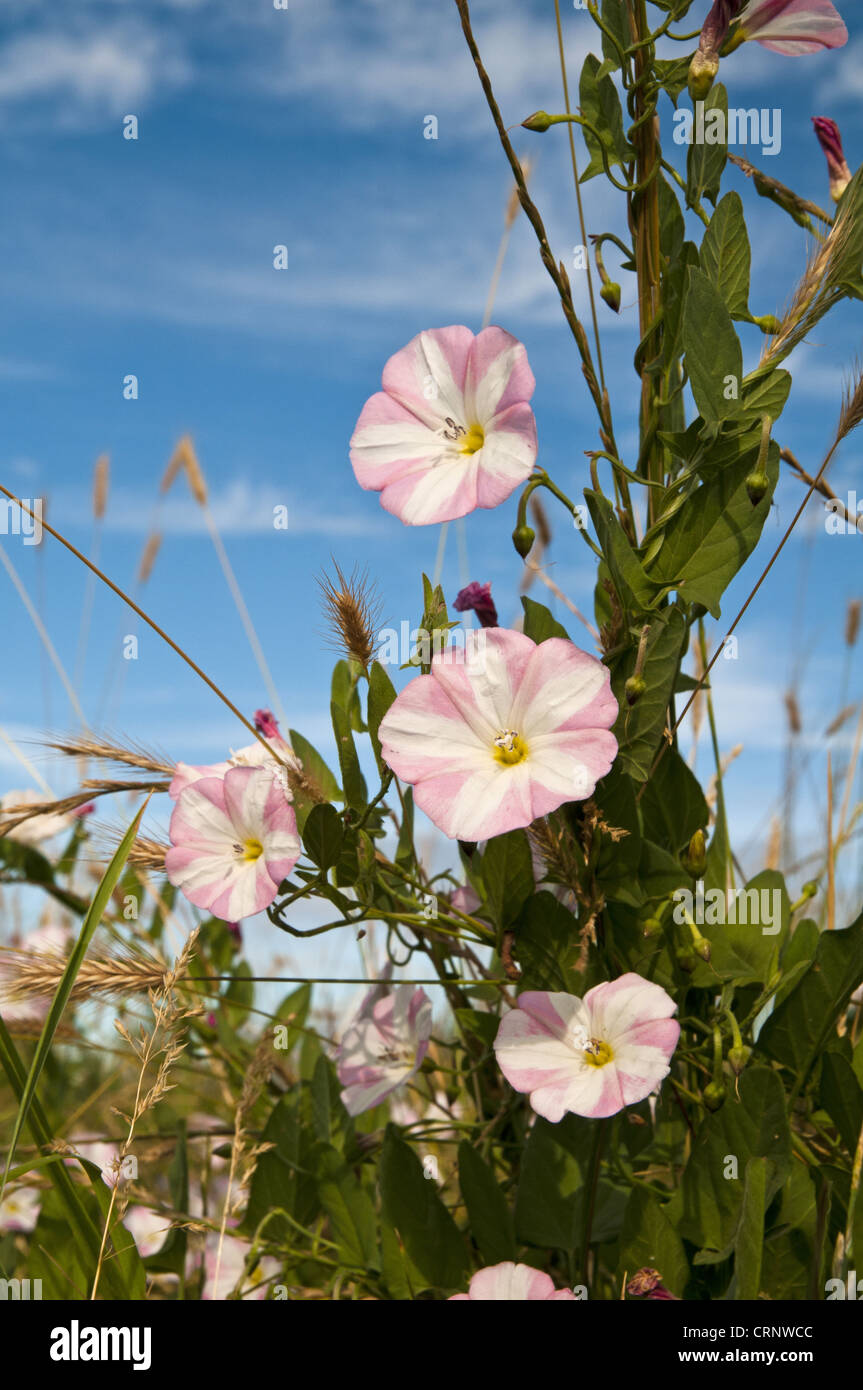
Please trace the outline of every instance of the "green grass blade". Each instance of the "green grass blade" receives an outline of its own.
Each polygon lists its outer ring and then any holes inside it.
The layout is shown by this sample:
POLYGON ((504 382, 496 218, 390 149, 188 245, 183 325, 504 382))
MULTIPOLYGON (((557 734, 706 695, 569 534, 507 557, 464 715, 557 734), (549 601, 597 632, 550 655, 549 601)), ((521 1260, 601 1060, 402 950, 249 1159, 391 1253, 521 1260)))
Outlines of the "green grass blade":
POLYGON ((122 873, 146 807, 142 806, 123 838, 111 860, 88 910, 77 939, 49 1010, 23 1089, 8 1151, 4 1175, 0 1187, 0 1201, 6 1185, 16 1146, 33 1102, 36 1086, 49 1054, 55 1033, 67 1004, 79 970, 114 889, 122 873))

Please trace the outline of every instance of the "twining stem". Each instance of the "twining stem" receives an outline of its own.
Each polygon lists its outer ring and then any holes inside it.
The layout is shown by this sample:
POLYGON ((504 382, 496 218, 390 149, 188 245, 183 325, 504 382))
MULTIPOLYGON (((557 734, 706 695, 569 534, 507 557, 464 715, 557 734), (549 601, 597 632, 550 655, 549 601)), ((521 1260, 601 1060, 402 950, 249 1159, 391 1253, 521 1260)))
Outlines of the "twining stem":
POLYGON ((542 261, 558 292, 565 317, 575 339, 582 361, 582 370, 600 420, 600 436, 604 446, 616 455, 618 451, 615 444, 608 397, 602 390, 594 366, 586 332, 575 310, 570 283, 563 265, 556 263, 541 216, 528 192, 524 171, 511 143, 487 72, 483 64, 473 32, 467 0, 455 0, 466 42, 472 58, 503 149, 513 173, 519 201, 538 239, 542 261))
POLYGON ((602 1150, 608 1120, 600 1119, 596 1124, 591 1155, 588 1182, 585 1189, 584 1228, 582 1266, 582 1282, 586 1285, 588 1280, 591 1238, 601 1166, 602 1150))
MULTIPOLYGON (((650 36, 645 0, 628 0, 630 24, 633 42, 639 45, 634 54, 634 83, 631 95, 635 120, 630 134, 636 151, 636 183, 639 189, 629 196, 629 218, 636 260, 641 348, 641 430, 643 440, 654 428, 653 381, 650 368, 658 350, 655 327, 660 303, 660 232, 658 186, 660 154, 656 128, 655 106, 649 99, 647 91, 652 61, 652 45, 647 41, 650 36)), ((652 445, 644 461, 645 475, 650 481, 661 481, 661 456, 652 445)), ((649 526, 654 520, 654 494, 649 491, 647 501, 649 526)))
MULTIPOLYGON (((581 234, 582 244, 586 247, 588 242, 572 123, 567 123, 567 129, 581 234)), ((596 351, 597 366, 602 390, 606 390, 597 311, 591 268, 588 260, 586 272, 596 351)), ((567 115, 571 114, 567 70, 566 66, 559 0, 554 0, 557 36, 565 110, 567 115)))

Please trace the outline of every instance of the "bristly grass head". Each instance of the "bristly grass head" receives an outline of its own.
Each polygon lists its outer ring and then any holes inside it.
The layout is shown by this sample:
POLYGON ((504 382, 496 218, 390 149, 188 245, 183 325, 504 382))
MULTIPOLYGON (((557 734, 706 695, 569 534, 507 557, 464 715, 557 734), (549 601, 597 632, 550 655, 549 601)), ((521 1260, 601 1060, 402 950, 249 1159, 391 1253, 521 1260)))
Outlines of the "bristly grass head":
POLYGON ((374 656, 377 643, 376 632, 380 624, 381 603, 375 587, 369 580, 366 573, 355 568, 348 579, 334 560, 335 580, 325 573, 318 578, 324 614, 331 626, 333 645, 367 670, 374 656))
POLYGON ((858 362, 855 362, 851 377, 846 383, 843 395, 843 402, 837 430, 837 439, 842 440, 863 422, 863 369, 858 362))

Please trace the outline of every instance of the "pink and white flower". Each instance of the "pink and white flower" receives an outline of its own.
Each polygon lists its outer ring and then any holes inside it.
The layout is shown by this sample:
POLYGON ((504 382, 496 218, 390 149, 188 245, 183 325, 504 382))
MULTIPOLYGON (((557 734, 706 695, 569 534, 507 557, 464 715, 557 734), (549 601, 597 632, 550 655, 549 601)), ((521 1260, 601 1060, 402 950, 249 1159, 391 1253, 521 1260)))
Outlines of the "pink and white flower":
POLYGON ((565 639, 552 638, 538 645, 521 633, 501 628, 485 630, 477 647, 448 649, 433 658, 430 674, 417 677, 401 692, 380 724, 383 757, 398 777, 414 786, 414 801, 447 836, 470 841, 485 839, 528 824, 569 801, 585 799, 608 772, 617 753, 617 742, 610 730, 619 713, 606 666, 565 639))
POLYGON ((158 1252, 162 1247, 171 1229, 171 1219, 147 1207, 139 1205, 134 1205, 129 1207, 123 1216, 123 1224, 134 1240, 140 1256, 145 1258, 158 1252))
MULTIPOLYGON (((49 1011, 54 993, 16 997, 15 988, 17 957, 14 950, 9 952, 0 951, 0 1014, 6 1024, 27 1024, 42 1027, 49 1011)), ((24 938, 19 949, 28 955, 64 958, 72 935, 64 925, 46 924, 28 933, 24 938)))
POLYGON ((375 986, 366 996, 357 1015, 344 1034, 338 1053, 337 1072, 339 1080, 344 1087, 341 1098, 349 1114, 354 1116, 374 1107, 396 1090, 418 1071, 428 1051, 432 1022, 432 1004, 423 989, 401 984, 393 990, 387 984, 375 986))
POLYGON ((503 1018, 494 1046, 501 1071, 516 1090, 529 1093, 532 1108, 549 1122, 558 1123, 567 1112, 591 1118, 607 1117, 646 1098, 667 1075, 680 1032, 679 1023, 671 1017, 677 1005, 663 988, 630 971, 612 982, 600 983, 581 998, 564 993, 526 992, 519 996, 516 1007, 503 1018))
POLYGON ((848 41, 848 32, 842 17, 830 0, 750 0, 739 13, 731 42, 733 48, 742 41, 753 40, 774 51, 787 56, 800 56, 843 46, 848 41))
POLYGON ((204 1255, 205 1284, 201 1296, 202 1301, 225 1301, 240 1283, 239 1294, 244 1300, 257 1301, 265 1300, 270 1286, 269 1281, 279 1272, 279 1262, 271 1257, 261 1257, 252 1272, 243 1279, 243 1270, 251 1249, 250 1244, 225 1233, 219 1253, 219 1234, 214 1232, 208 1235, 204 1255))
POLYGON ((23 1186, 6 1189, 0 1202, 0 1234, 11 1232, 31 1233, 36 1226, 41 1206, 41 1192, 35 1188, 23 1186))
POLYGON ((258 739, 236 751, 232 750, 229 759, 213 765, 192 765, 182 762, 177 763, 169 790, 170 796, 176 800, 184 789, 205 777, 223 777, 233 767, 249 766, 266 768, 281 786, 288 800, 292 800, 286 768, 299 767, 299 763, 290 745, 281 734, 277 720, 268 709, 260 709, 255 712, 254 719, 255 726, 274 750, 272 754, 258 739))
POLYGON ((234 922, 263 910, 275 899, 280 883, 289 876, 301 853, 294 812, 282 788, 267 769, 261 767, 233 767, 222 777, 205 777, 186 787, 179 796, 171 818, 169 833, 172 847, 165 856, 168 879, 195 905, 224 920, 234 922))
POLYGON ((500 327, 487 327, 478 336, 462 325, 422 332, 386 362, 382 379, 383 390, 370 398, 362 410, 351 443, 351 462, 361 488, 380 492, 383 507, 409 525, 437 523, 459 518, 478 508, 492 508, 503 502, 532 472, 537 452, 535 416, 528 403, 536 386, 524 345, 500 327))
MULTIPOLYGON (((3 837, 23 845, 34 847, 53 838, 62 832, 71 829, 75 819, 68 813, 49 812, 31 816, 12 829, 3 833, 3 837)), ((31 808, 42 804, 51 803, 52 798, 31 789, 6 792, 0 799, 0 825, 6 821, 14 821, 16 814, 12 808, 17 807, 31 808)))
POLYGON ((452 1295, 448 1301, 577 1301, 573 1292, 568 1289, 556 1290, 549 1275, 530 1266, 507 1261, 478 1271, 471 1279, 468 1293, 452 1295))

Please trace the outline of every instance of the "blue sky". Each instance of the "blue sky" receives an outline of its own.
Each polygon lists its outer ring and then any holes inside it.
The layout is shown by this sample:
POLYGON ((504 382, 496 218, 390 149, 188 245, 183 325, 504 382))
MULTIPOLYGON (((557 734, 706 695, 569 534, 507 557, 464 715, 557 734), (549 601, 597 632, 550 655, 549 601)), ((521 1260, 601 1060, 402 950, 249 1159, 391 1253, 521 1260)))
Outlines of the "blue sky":
MULTIPOLYGON (((5 194, 0 233, 0 477, 23 496, 46 496, 50 520, 85 550, 91 544, 90 479, 97 454, 111 455, 111 492, 100 561, 120 586, 131 586, 156 505, 159 478, 180 434, 191 432, 210 485, 214 511, 292 724, 330 753, 327 713, 331 655, 323 639, 314 578, 333 554, 343 567, 368 566, 391 624, 419 619, 419 569, 434 567, 438 528, 406 529, 353 483, 347 441, 387 357, 422 328, 460 322, 479 328, 511 183, 449 0, 291 0, 288 12, 253 0, 80 0, 71 13, 43 0, 6 0, 0 34, 0 177, 5 194), (273 506, 288 505, 289 531, 273 531, 273 506), (122 399, 125 374, 139 376, 139 400, 122 399), (124 115, 139 117, 139 140, 122 139, 124 115), (273 270, 273 246, 288 245, 289 269, 273 270), (438 140, 422 138, 426 115, 438 116, 438 140)), ((719 663, 715 684, 722 750, 745 745, 727 780, 741 858, 756 869, 784 775, 784 691, 796 675, 812 767, 798 806, 801 833, 819 834, 824 812, 823 729, 841 704, 861 697, 860 646, 846 671, 842 635, 846 603, 863 592, 863 536, 827 537, 817 502, 741 628, 739 661, 719 663)), ((227 712, 155 637, 142 636, 138 662, 122 662, 121 636, 135 630, 110 594, 97 592, 81 697, 86 716, 195 762, 215 759, 246 740, 227 712)), ((722 65, 732 104, 782 109, 782 153, 757 163, 823 205, 829 190, 809 117, 828 114, 839 120, 852 169, 862 158, 863 23, 845 0, 851 43, 843 52, 794 61, 749 44, 722 65)), ((574 347, 524 218, 514 228, 493 318, 525 341, 535 373, 541 462, 572 497, 587 483, 584 455, 596 432, 574 347)), ((268 701, 199 512, 178 483, 158 515, 166 539, 144 598, 148 609, 245 710, 268 701)), ((562 105, 552 0, 477 0, 474 27, 508 124, 562 105)), ((795 391, 777 434, 814 473, 831 438, 846 365, 860 349, 859 306, 847 306, 795 355, 795 391)), ((75 720, 18 598, 0 572, 4 637, 0 682, 0 726, 23 746, 43 728, 72 729, 75 720)), ((35 599, 67 670, 74 670, 86 576, 50 539, 37 551, 9 538, 6 549, 35 599)), ((733 170, 724 187, 740 189, 752 218, 754 312, 780 312, 805 262, 806 238, 733 170)), ((517 135, 518 150, 538 157, 531 183, 557 253, 569 262, 580 241, 565 132, 517 135)), ((521 565, 509 543, 516 503, 467 519, 468 577, 491 581, 503 622, 515 617, 521 565)), ((632 450, 637 392, 631 366, 636 318, 632 277, 623 276, 623 311, 618 320, 601 304, 603 344, 622 448, 632 450)), ((550 575, 585 612, 591 609, 592 563, 564 515, 555 513, 550 575)), ((728 622, 801 498, 800 484, 784 481, 759 549, 725 599, 728 622)), ((595 34, 587 14, 562 5, 571 86, 595 34)), ((584 185, 589 231, 621 230, 620 211, 602 179, 584 185)), ((858 440, 851 437, 830 476, 838 492, 863 491, 858 440)), ((463 578, 452 536, 442 578, 451 599, 463 578)), ((27 780, 0 745, 0 790, 27 780)), ((671 105, 661 109, 662 135, 674 157, 671 105)), ((39 768, 59 787, 65 774, 40 755, 39 768)), ((847 759, 851 725, 834 744, 839 764, 847 759)), ((743 339, 749 361, 760 348, 754 331, 743 339)), ((577 303, 586 310, 585 286, 574 275, 577 303)), ((561 613, 576 641, 591 640, 561 613)), ((698 770, 710 775, 705 743, 698 770)), ((708 5, 696 0, 693 28, 708 5)))

